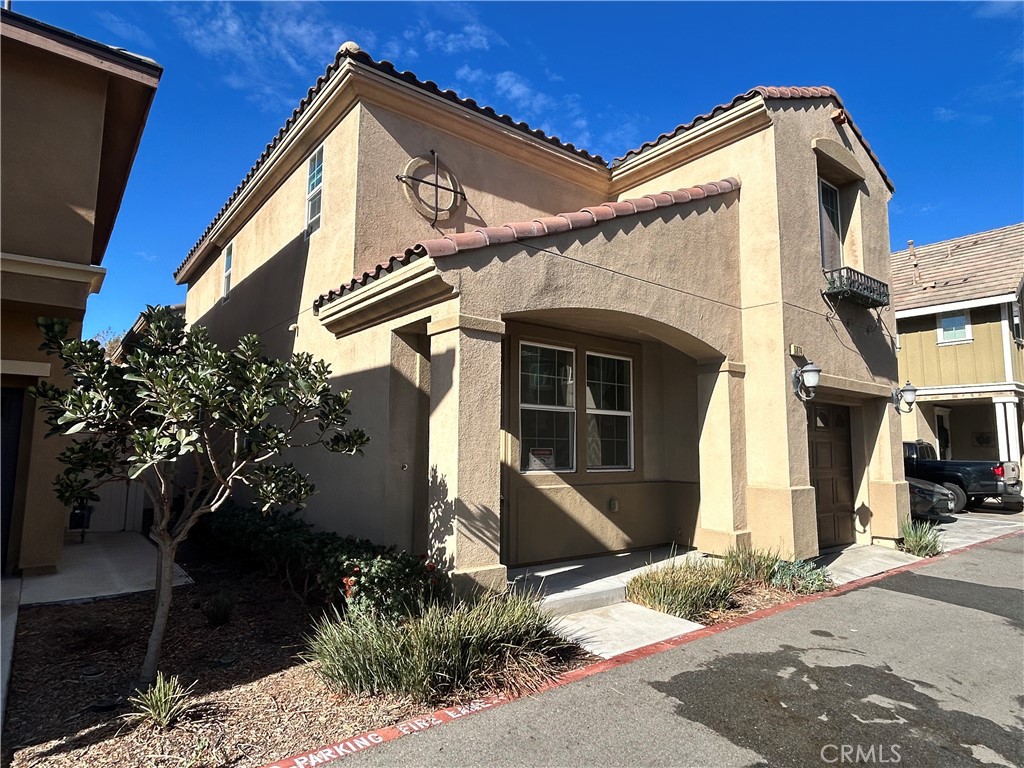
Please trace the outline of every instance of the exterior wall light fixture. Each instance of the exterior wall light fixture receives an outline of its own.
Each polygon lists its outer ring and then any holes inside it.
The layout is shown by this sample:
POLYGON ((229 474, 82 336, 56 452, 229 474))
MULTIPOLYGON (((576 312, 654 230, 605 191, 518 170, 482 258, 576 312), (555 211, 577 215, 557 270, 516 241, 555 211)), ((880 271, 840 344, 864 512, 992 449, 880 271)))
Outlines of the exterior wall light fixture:
POLYGON ((895 409, 901 413, 910 413, 913 409, 914 404, 916 401, 917 389, 908 381, 902 388, 893 390, 892 397, 892 401, 895 409), (904 409, 900 403, 905 403, 907 407, 904 409))
POLYGON ((815 389, 819 385, 822 369, 809 360, 805 365, 800 368, 793 370, 792 376, 794 392, 800 400, 806 402, 812 400, 816 395, 815 389))

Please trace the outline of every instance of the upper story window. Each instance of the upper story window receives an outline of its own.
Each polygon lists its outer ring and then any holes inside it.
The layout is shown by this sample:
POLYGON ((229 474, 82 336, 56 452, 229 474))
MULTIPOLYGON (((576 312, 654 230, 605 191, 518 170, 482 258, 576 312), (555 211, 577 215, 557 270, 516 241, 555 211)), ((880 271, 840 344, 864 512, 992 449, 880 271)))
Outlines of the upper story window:
POLYGON ((1011 304, 1012 312, 1012 326, 1013 340, 1019 344, 1024 343, 1024 329, 1022 329, 1021 312, 1021 305, 1019 301, 1015 301, 1011 304))
POLYGON ((323 148, 322 146, 309 158, 307 172, 307 200, 306 237, 320 228, 322 207, 323 171, 323 148))
POLYGON ((222 298, 227 298, 232 286, 233 247, 233 241, 226 246, 224 253, 224 261, 222 287, 222 298))
POLYGON ((946 344, 963 343, 972 341, 972 333, 969 310, 945 313, 938 316, 937 331, 939 344, 946 344))
POLYGON ((839 191, 837 187, 819 178, 818 183, 819 201, 820 232, 822 268, 827 271, 841 268, 843 264, 842 228, 839 191))

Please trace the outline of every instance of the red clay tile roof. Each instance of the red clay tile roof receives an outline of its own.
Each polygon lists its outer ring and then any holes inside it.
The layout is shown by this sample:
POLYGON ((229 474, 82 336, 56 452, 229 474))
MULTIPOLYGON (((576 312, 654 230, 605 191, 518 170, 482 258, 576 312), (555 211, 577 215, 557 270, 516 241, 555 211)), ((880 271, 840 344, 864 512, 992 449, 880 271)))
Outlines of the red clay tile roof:
POLYGON ((892 254, 891 291, 893 309, 899 311, 1008 294, 1017 292, 1024 277, 1024 222, 1009 226, 926 245, 915 246, 912 254, 909 248, 892 254))
POLYGON ((370 272, 365 272, 334 290, 319 296, 313 303, 314 315, 323 307, 422 257, 441 258, 465 251, 592 227, 602 222, 731 192, 740 187, 740 180, 731 177, 723 180, 673 191, 646 195, 638 198, 607 202, 584 208, 577 212, 569 212, 522 222, 514 222, 450 235, 417 243, 400 254, 393 255, 370 272))
MULTIPOLYGON (((726 104, 720 104, 707 113, 696 117, 688 123, 680 125, 672 131, 661 135, 652 141, 645 143, 613 161, 611 167, 615 168, 628 160, 685 132, 733 108, 739 104, 758 97, 766 99, 819 99, 830 98, 835 100, 839 107, 846 110, 837 92, 829 86, 801 87, 784 87, 758 86, 743 94, 740 94, 726 104)), ((849 119, 849 125, 871 158, 890 191, 894 191, 894 186, 877 157, 853 121, 849 119)))

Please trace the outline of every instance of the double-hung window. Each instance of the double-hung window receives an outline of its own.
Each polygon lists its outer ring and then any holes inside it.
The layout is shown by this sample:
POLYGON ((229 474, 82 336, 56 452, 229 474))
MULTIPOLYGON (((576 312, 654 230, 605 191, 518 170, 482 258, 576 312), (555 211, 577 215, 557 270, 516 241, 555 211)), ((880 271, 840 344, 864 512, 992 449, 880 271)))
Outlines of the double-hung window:
POLYGON ((843 265, 842 229, 841 224, 839 190, 834 186, 819 178, 818 182, 819 200, 820 235, 822 263, 822 268, 827 271, 840 269, 843 265))
POLYGON ((632 364, 630 359, 626 358, 588 353, 586 357, 587 365, 586 396, 586 456, 588 469, 632 469, 632 364))
POLYGON ((309 158, 307 172, 307 201, 306 236, 308 237, 321 226, 323 179, 323 160, 324 152, 322 146, 309 158))
POLYGON ((227 298, 232 286, 233 241, 227 245, 224 251, 223 280, 222 281, 222 298, 227 298))
POLYGON ((576 432, 575 381, 574 373, 575 357, 574 350, 536 344, 522 343, 520 349, 520 418, 521 470, 547 470, 571 472, 575 470, 576 432))

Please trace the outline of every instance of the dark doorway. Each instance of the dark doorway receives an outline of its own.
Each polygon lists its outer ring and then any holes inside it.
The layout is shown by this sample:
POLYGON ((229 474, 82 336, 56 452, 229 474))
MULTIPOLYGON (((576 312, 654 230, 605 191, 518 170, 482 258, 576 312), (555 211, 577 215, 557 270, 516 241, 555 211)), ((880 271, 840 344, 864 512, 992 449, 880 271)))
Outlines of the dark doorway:
POLYGON ((854 528, 854 506, 852 456, 850 437, 850 412, 846 406, 814 403, 808 408, 808 416, 810 478, 816 494, 817 525, 819 550, 853 543, 855 539, 854 528))
POLYGON ((3 387, 0 399, 0 420, 2 424, 0 441, 0 482, 2 501, 2 538, 0 556, 2 560, 0 571, 6 574, 18 462, 18 456, 25 389, 11 387, 3 387))

